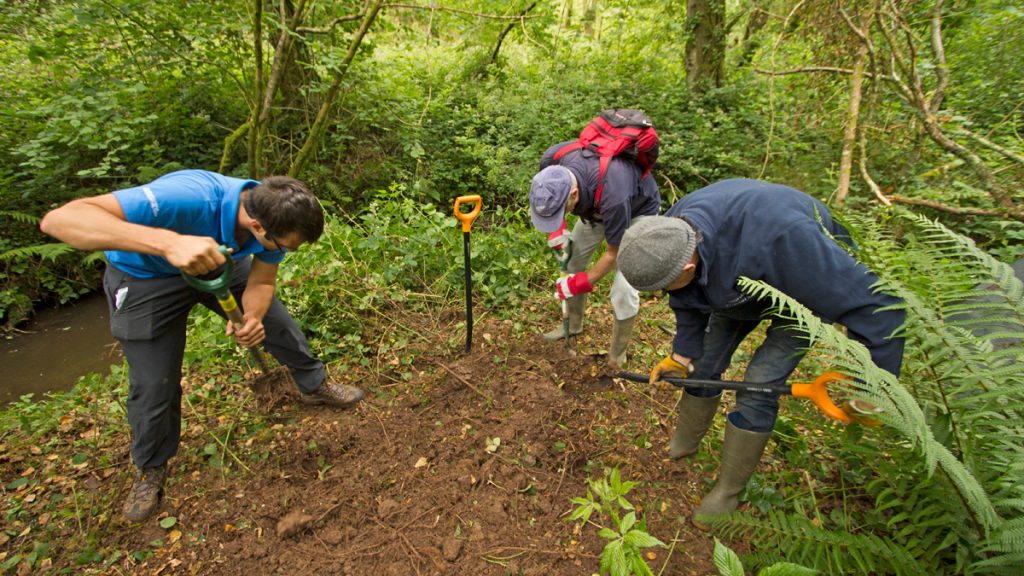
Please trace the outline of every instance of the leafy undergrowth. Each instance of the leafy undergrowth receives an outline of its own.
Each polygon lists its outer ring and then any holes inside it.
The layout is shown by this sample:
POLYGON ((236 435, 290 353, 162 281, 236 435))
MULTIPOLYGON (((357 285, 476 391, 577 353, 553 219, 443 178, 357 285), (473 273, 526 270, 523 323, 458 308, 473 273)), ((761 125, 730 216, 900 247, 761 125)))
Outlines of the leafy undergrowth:
MULTIPOLYGON (((0 457, 4 530, 0 534, 0 567, 7 572, 260 574, 267 573, 406 574, 592 574, 597 572, 605 541, 593 526, 568 521, 573 499, 585 495, 589 483, 616 467, 624 480, 640 482, 629 495, 649 533, 668 545, 644 550, 644 558, 657 574, 711 574, 713 541, 686 522, 691 508, 710 482, 717 462, 721 418, 697 457, 689 465, 666 460, 663 450, 674 423, 675 390, 602 378, 602 364, 589 355, 604 350, 610 330, 608 310, 595 307, 574 357, 562 345, 541 343, 536 308, 517 320, 486 316, 476 325, 473 351, 465 355, 459 311, 443 308, 401 318, 408 327, 443 336, 410 346, 407 362, 359 364, 333 376, 369 389, 368 399, 351 410, 301 409, 287 404, 270 413, 260 410, 242 375, 222 365, 219 374, 207 365, 184 378, 183 437, 158 517, 136 526, 120 519, 120 502, 130 483, 127 427, 124 414, 125 372, 117 369, 109 379, 86 379, 70 392, 40 403, 22 402, 4 413, 0 457)), ((647 300, 634 342, 634 367, 642 371, 669 343, 662 326, 670 315, 662 302, 647 300)), ((782 496, 758 478, 752 508, 770 505, 782 496)), ((782 455, 767 455, 763 468, 772 475, 789 467, 782 455)))

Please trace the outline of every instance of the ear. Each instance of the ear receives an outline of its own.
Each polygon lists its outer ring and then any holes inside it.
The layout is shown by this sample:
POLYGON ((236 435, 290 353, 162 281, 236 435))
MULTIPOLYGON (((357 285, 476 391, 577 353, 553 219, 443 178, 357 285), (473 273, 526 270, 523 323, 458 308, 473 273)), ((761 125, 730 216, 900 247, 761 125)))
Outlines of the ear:
POLYGON ((691 260, 691 261, 684 265, 682 272, 687 273, 693 272, 694 271, 696 267, 696 263, 691 260))
POLYGON ((265 230, 261 223, 257 220, 250 217, 249 220, 249 227, 250 231, 256 233, 260 234, 264 234, 265 230))

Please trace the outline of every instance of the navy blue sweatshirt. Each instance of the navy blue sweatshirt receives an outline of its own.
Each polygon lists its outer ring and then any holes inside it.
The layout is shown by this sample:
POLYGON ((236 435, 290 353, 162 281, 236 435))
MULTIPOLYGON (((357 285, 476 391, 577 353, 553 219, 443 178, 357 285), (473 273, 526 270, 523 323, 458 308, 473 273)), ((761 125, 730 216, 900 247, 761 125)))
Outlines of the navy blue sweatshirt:
MULTIPOLYGON (((605 227, 605 239, 610 246, 618 246, 633 217, 645 215, 657 215, 660 210, 660 191, 652 175, 641 180, 642 171, 634 162, 617 157, 612 159, 605 173, 605 183, 598 207, 594 203, 600 169, 600 157, 592 150, 576 150, 566 154, 556 163, 569 169, 575 175, 580 191, 579 201, 572 211, 585 220, 602 222, 605 227)), ((553 158, 559 149, 576 141, 568 141, 551 146, 543 155, 540 166, 541 170, 555 163, 553 158)))
POLYGON ((847 230, 833 221, 827 206, 797 189, 750 179, 732 179, 719 182, 688 194, 667 211, 665 216, 684 216, 704 236, 698 247, 700 262, 695 280, 685 287, 669 292, 669 304, 675 313, 677 326, 672 351, 694 360, 701 356, 704 331, 711 313, 749 303, 752 298, 739 290, 738 279, 742 276, 765 282, 798 301, 821 318, 845 326, 850 337, 864 344, 878 366, 898 376, 903 354, 903 338, 888 338, 904 321, 904 312, 896 310, 878 311, 882 307, 898 303, 896 298, 871 290, 878 277, 854 258, 832 238, 852 244, 847 230))

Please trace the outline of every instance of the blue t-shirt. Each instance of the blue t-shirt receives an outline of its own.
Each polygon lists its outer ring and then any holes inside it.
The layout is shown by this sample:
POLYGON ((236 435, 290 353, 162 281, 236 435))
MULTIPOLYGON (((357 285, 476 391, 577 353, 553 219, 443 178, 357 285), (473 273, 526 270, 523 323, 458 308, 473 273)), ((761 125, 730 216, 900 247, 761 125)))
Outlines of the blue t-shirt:
MULTIPOLYGON (((234 239, 241 192, 258 185, 257 181, 234 178, 203 170, 184 170, 167 174, 148 184, 112 192, 126 215, 127 222, 158 228, 163 228, 185 235, 210 237, 223 246, 233 249, 232 258, 238 260, 251 255, 269 264, 278 264, 284 257, 284 252, 275 250, 267 251, 252 235, 241 248, 234 239)), ((111 265, 137 278, 156 278, 177 276, 181 273, 163 257, 124 251, 105 251, 106 256, 111 265)))

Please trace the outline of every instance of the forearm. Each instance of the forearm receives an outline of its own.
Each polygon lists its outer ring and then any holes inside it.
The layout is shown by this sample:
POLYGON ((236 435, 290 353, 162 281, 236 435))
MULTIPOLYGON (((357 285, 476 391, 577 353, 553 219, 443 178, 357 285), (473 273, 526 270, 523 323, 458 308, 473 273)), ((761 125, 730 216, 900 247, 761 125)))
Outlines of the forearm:
POLYGON ((275 290, 275 286, 260 283, 254 285, 251 283, 247 286, 242 298, 242 308, 246 316, 262 320, 269 309, 275 290))
POLYGON ((246 289, 242 298, 242 305, 246 316, 262 320, 269 309, 276 289, 276 278, 278 266, 274 264, 269 264, 254 258, 247 283, 246 289))
POLYGON ((119 206, 114 200, 101 197, 76 200, 46 214, 40 224, 41 231, 78 249, 88 251, 103 250, 120 250, 162 256, 180 239, 180 235, 170 230, 133 224, 124 220, 119 206), (110 210, 116 210, 122 217, 110 210))
POLYGON ((590 284, 594 285, 609 273, 615 270, 617 257, 618 247, 609 246, 602 256, 597 260, 587 273, 590 284))

